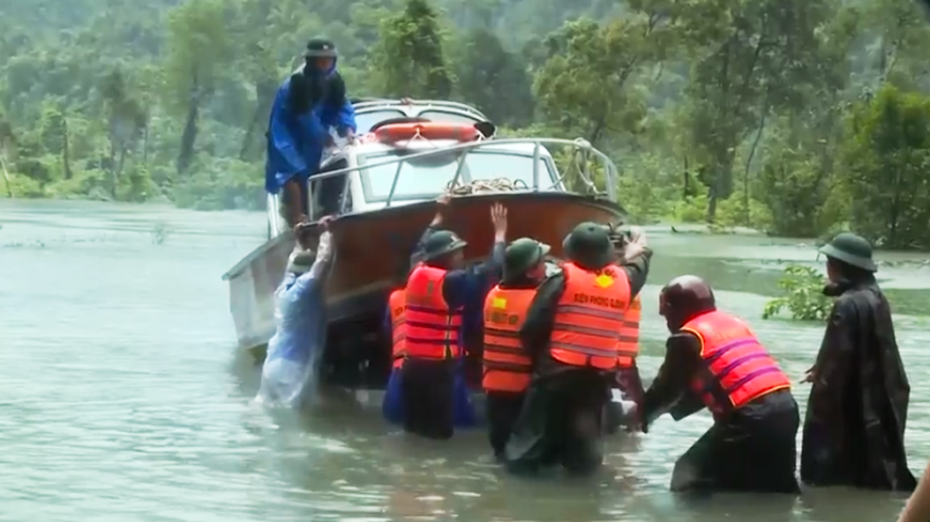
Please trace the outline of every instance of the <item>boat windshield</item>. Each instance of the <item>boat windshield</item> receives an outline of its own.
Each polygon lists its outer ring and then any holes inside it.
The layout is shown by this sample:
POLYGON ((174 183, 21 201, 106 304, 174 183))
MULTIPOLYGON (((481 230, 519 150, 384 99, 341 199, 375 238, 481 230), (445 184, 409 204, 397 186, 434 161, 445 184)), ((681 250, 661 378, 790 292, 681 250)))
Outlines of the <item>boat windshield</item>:
POLYGON ((356 120, 356 126, 360 134, 369 132, 372 127, 378 123, 385 120, 406 117, 405 113, 399 110, 389 109, 383 109, 370 112, 358 113, 355 118, 356 120))
MULTIPOLYGON (((406 117, 406 113, 397 109, 389 109, 385 108, 356 114, 356 126, 360 134, 370 132, 371 128, 377 124, 386 120, 406 117)), ((464 114, 431 109, 418 112, 417 117, 428 119, 432 121, 465 124, 473 124, 481 120, 480 119, 464 114)))
MULTIPOLYGON (((428 199, 438 197, 455 177, 461 152, 452 152, 447 154, 403 161, 392 201, 428 199)), ((460 184, 479 180, 508 179, 521 186, 520 180, 530 189, 533 185, 533 155, 521 154, 510 151, 470 151, 466 155, 459 179, 460 184)), ((382 202, 387 200, 398 168, 398 163, 369 167, 365 165, 381 163, 400 156, 412 154, 404 150, 360 156, 358 160, 365 199, 370 202, 382 202)), ((542 156, 539 160, 539 186, 541 190, 551 190, 555 180, 550 160, 542 156)))
POLYGON ((463 114, 436 110, 426 110, 419 113, 418 117, 424 118, 433 121, 466 124, 474 124, 481 120, 472 116, 463 114))

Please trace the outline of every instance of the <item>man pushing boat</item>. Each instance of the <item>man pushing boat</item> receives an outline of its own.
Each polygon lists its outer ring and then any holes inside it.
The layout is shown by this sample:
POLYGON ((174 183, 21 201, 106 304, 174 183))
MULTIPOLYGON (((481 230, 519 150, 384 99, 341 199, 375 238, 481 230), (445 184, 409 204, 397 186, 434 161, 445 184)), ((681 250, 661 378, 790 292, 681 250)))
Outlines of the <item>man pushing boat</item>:
POLYGON ((404 352, 399 395, 402 402, 404 431, 433 439, 450 439, 453 435, 455 425, 473 425, 475 421, 464 377, 463 315, 477 305, 480 314, 488 279, 499 273, 503 262, 507 225, 507 209, 499 204, 492 205, 490 215, 495 234, 491 255, 487 262, 468 268, 463 267, 466 242, 450 230, 442 229, 450 200, 449 195, 438 199, 439 208, 435 218, 424 233, 411 259, 413 268, 407 280, 404 295, 404 352))
POLYGON ((671 491, 716 490, 790 493, 800 493, 796 477, 796 436, 800 422, 797 404, 791 393, 789 380, 746 324, 741 320, 717 309, 712 289, 705 281, 695 276, 686 275, 674 279, 661 290, 659 313, 665 318, 671 335, 668 340, 665 360, 656 378, 645 395, 642 415, 644 432, 652 421, 669 410, 674 420, 680 420, 706 407, 713 413, 714 425, 676 462, 671 482, 671 491))
POLYGON ((329 224, 331 217, 326 216, 315 225, 299 224, 295 227, 295 234, 300 239, 288 262, 287 271, 283 280, 275 292, 275 308, 276 332, 269 342, 262 372, 262 381, 257 401, 299 408, 304 404, 309 392, 314 392, 318 384, 319 368, 325 344, 327 319, 323 288, 332 266, 332 240, 329 224), (303 245, 303 238, 313 232, 312 227, 321 232, 316 253, 303 245))

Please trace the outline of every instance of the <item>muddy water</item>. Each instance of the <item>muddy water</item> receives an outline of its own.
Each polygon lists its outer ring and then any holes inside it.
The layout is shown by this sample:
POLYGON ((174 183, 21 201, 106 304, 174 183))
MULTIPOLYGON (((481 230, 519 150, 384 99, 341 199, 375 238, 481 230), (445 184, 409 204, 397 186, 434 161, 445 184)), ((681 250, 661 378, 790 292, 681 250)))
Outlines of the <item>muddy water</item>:
MULTIPOLYGON (((221 273, 262 241, 265 228, 262 214, 189 212, 166 208, 63 202, 0 202, 0 449, 0 521, 160 521, 389 520, 602 521, 606 520, 753 521, 804 521, 893 520, 904 500, 887 494, 837 490, 809 491, 801 500, 723 494, 700 502, 677 499, 666 491, 673 462, 711 423, 704 413, 678 423, 663 417, 647 435, 611 440, 608 466, 598 477, 577 483, 553 478, 528 481, 505 477, 489 460, 482 433, 467 433, 446 445, 407 440, 380 422, 376 406, 335 406, 321 419, 258 411, 248 403, 256 387, 256 372, 233 357, 234 335, 221 273)), ((652 283, 644 292, 643 373, 653 375, 661 359, 665 331, 655 311, 660 283, 683 272, 704 275, 716 285, 721 306, 748 319, 789 371, 798 378, 811 361, 822 331, 818 326, 760 319, 765 295, 774 292, 778 267, 786 260, 815 262, 812 247, 761 237, 673 234, 660 226, 649 237, 657 252, 652 283)), ((899 313, 895 322, 913 386, 908 442, 915 472, 923 467, 930 428, 930 393, 923 378, 930 366, 925 347, 930 339, 925 316, 930 278, 920 256, 888 256, 893 262, 881 270, 899 313)), ((795 391, 803 404, 808 390, 799 385, 795 391)))

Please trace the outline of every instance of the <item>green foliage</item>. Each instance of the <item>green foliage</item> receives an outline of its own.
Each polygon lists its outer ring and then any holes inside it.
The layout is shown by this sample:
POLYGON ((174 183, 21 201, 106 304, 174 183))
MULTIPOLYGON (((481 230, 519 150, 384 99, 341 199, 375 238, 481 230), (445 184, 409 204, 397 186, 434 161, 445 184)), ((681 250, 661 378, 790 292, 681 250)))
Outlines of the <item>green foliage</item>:
POLYGON ((374 65, 379 74, 382 95, 398 97, 403 96, 432 99, 448 99, 452 94, 454 77, 448 64, 443 47, 443 37, 436 12, 428 0, 407 0, 404 11, 383 21, 379 41, 374 53, 374 65))
MULTIPOLYGON (((635 222, 682 221, 709 224, 714 232, 749 226, 778 236, 823 237, 847 226, 890 248, 930 247, 930 182, 924 177, 930 158, 930 74, 924 52, 930 45, 930 28, 913 0, 877 0, 867 3, 838 0, 647 0, 567 2, 554 0, 293 0, 158 0, 142 3, 119 0, 75 0, 71 2, 0 5, 0 159, 14 197, 76 197, 129 201, 165 198, 190 209, 263 208, 264 129, 277 88, 297 64, 305 42, 314 35, 332 38, 340 50, 339 68, 352 95, 455 99, 476 105, 503 128, 500 135, 585 138, 610 155, 619 167, 619 198, 635 222)), ((562 151, 551 151, 562 170, 576 162, 562 151)), ((587 188, 571 174, 565 180, 572 188, 587 188)), ((604 188, 603 172, 595 168, 596 182, 604 188)))
POLYGON ((849 139, 846 143, 844 166, 848 173, 844 185, 853 201, 852 226, 874 241, 893 248, 909 247, 926 248, 930 245, 930 238, 927 234, 927 224, 930 220, 930 182, 926 174, 930 161, 930 98, 917 94, 907 94, 892 86, 884 86, 871 101, 858 103, 848 121, 849 139))
POLYGON ((786 309, 794 320, 811 321, 824 321, 828 318, 833 305, 832 300, 823 294, 823 289, 826 284, 825 278, 813 267, 799 265, 789 265, 784 270, 783 276, 777 284, 785 291, 786 295, 771 300, 766 303, 763 313, 763 319, 773 318, 786 309))

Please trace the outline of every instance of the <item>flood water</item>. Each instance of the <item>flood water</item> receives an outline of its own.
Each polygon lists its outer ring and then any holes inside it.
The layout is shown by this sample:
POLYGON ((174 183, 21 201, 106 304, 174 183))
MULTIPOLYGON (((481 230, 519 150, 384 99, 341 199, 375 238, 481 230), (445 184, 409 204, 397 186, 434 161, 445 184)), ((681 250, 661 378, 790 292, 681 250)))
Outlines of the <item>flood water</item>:
MULTIPOLYGON (((619 436, 609 442, 608 466, 597 478, 572 482, 558 477, 528 481, 505 476, 491 462, 482 432, 464 433, 446 445, 409 439, 381 422, 378 406, 336 408, 320 419, 266 411, 249 404, 257 388, 258 372, 234 356, 235 337, 222 273, 264 240, 263 213, 201 213, 170 208, 73 202, 0 202, 0 521, 24 521, 209 521, 380 520, 591 521, 626 520, 822 522, 894 520, 904 501, 900 496, 842 489, 808 491, 801 499, 722 494, 703 501, 686 501, 669 494, 667 486, 674 461, 711 423, 705 412, 678 423, 666 417, 654 423, 648 435, 619 436)), ((780 260, 815 261, 812 246, 762 237, 671 234, 666 227, 647 229, 656 254, 651 283, 644 292, 642 372, 649 379, 660 365, 666 333, 656 310, 659 287, 672 276, 690 272, 707 277, 717 287, 720 306, 747 319, 792 376, 799 379, 814 357, 822 332, 821 326, 760 319, 766 293, 773 294, 780 260)), ((912 470, 920 472, 930 454, 930 393, 925 377, 930 366, 927 300, 930 286, 930 268, 898 262, 881 270, 896 310, 897 335, 913 386, 907 437, 912 470)), ((795 395, 804 406, 808 390, 799 384, 795 395)))

